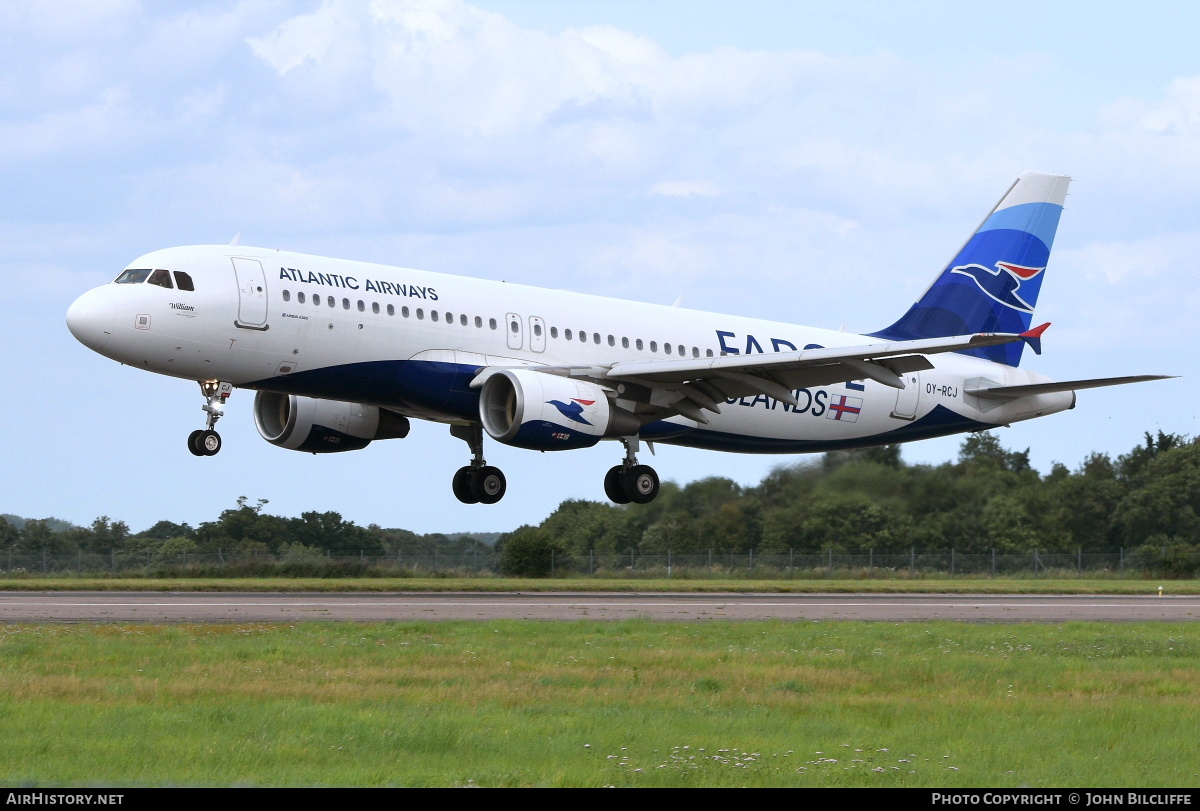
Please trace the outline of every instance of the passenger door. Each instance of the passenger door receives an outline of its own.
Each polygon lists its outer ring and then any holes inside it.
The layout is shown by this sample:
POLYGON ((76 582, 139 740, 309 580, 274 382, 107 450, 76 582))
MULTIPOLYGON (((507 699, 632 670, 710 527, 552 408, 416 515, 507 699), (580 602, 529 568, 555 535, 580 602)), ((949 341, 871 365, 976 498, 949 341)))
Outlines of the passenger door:
POLYGON ((897 398, 895 408, 890 416, 894 418, 906 420, 915 420, 919 403, 920 387, 920 376, 918 371, 904 373, 902 377, 906 388, 897 390, 897 398))
POLYGON ((239 293, 239 313, 234 325, 245 328, 265 330, 267 317, 267 293, 265 275, 261 264, 258 260, 242 258, 233 258, 232 261, 237 281, 239 293))

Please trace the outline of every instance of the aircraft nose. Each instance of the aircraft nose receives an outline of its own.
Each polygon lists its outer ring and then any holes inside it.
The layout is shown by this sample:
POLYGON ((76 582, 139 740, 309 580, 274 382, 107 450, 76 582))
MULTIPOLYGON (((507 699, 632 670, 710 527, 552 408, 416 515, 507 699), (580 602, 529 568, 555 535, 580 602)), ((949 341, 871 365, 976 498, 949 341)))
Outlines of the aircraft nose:
POLYGON ((77 340, 92 350, 99 352, 108 343, 114 329, 116 308, 115 303, 109 294, 98 287, 85 293, 75 300, 68 310, 66 319, 68 328, 77 340))

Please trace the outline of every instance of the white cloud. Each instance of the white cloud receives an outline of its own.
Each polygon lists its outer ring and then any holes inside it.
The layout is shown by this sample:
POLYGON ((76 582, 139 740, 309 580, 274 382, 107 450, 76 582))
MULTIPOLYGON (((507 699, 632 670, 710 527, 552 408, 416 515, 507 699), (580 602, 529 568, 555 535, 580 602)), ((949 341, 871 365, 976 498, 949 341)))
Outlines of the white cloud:
POLYGON ((704 180, 694 180, 690 181, 666 181, 660 182, 651 187, 650 193, 670 197, 687 197, 691 196, 710 197, 718 195, 720 191, 714 183, 704 180))
POLYGON ((360 34, 357 18, 344 4, 327 0, 315 11, 290 18, 281 24, 271 33, 263 37, 252 37, 245 39, 256 55, 265 61, 280 74, 284 75, 307 62, 319 66, 325 65, 337 43, 357 39, 360 34))
POLYGON ((1200 135, 1200 75, 1176 78, 1167 88, 1163 99, 1156 101, 1128 98, 1115 102, 1102 112, 1102 120, 1112 129, 1132 129, 1158 134, 1196 137, 1200 135))
POLYGON ((1059 259, 1081 269, 1090 281, 1102 281, 1110 287, 1130 277, 1154 277, 1164 273, 1178 275, 1181 270, 1193 268, 1200 253, 1200 231, 1151 235, 1139 240, 1094 242, 1079 248, 1061 252, 1059 259))

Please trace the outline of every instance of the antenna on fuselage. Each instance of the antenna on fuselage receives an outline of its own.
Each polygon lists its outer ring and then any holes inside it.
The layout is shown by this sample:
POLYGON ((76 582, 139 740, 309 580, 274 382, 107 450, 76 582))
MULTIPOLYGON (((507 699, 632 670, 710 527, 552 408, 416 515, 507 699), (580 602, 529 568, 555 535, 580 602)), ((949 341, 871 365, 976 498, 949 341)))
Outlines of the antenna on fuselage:
POLYGON ((240 240, 241 234, 239 230, 233 237, 228 244, 231 246, 236 246, 240 245, 240 240))

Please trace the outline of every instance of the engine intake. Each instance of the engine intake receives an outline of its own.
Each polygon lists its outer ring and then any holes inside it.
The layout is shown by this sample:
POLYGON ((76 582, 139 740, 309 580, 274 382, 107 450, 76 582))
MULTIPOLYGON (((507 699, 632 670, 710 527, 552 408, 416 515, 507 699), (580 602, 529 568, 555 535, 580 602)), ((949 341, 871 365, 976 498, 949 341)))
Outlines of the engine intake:
POLYGON ((253 410, 256 427, 263 438, 272 444, 287 449, 315 453, 331 453, 363 449, 374 440, 406 437, 410 428, 408 418, 374 406, 261 391, 255 395, 253 410))
POLYGON ((535 450, 568 450, 593 446, 603 438, 637 435, 642 423, 633 413, 612 406, 603 388, 590 383, 524 369, 506 369, 495 372, 484 382, 480 398, 480 416, 484 428, 491 437, 508 445, 535 450))

